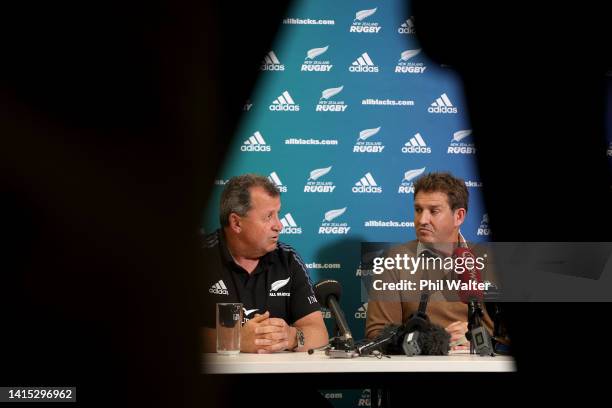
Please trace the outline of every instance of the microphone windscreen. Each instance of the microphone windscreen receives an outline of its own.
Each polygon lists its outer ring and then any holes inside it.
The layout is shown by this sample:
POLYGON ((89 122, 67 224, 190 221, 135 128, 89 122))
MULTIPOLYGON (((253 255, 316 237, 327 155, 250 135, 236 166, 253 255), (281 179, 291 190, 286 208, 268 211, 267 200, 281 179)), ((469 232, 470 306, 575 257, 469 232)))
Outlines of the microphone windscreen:
POLYGON ((419 339, 419 347, 420 345, 422 355, 447 355, 450 348, 450 334, 442 327, 432 323, 426 330, 421 331, 419 339))
POLYGON ((328 279, 319 282, 314 285, 314 292, 317 299, 319 303, 323 306, 327 307, 328 301, 329 296, 334 296, 339 302, 341 297, 341 286, 339 282, 335 280, 328 279))

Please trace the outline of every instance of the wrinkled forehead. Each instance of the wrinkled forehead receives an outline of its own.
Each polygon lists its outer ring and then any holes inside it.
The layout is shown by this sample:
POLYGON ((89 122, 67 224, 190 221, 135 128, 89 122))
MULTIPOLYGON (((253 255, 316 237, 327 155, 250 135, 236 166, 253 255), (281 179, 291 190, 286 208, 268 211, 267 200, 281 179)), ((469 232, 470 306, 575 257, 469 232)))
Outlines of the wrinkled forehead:
POLYGON ((251 210, 258 211, 271 211, 280 209, 280 195, 275 197, 271 196, 267 191, 260 187, 250 187, 250 192, 251 210))
POLYGON ((449 207, 449 203, 448 196, 446 193, 438 191, 419 191, 416 195, 414 201, 414 206, 417 207, 449 207))

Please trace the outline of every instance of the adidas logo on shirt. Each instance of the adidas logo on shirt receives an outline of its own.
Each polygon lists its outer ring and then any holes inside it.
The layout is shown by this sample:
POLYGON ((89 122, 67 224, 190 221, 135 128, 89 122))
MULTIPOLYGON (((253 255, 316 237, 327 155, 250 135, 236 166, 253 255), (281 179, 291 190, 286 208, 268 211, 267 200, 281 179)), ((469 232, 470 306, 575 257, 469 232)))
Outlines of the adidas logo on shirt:
POLYGON ((352 193, 375 193, 377 194, 382 193, 382 188, 378 186, 371 173, 367 172, 352 188, 352 193))
POLYGON ((269 111, 300 111, 300 105, 296 104, 291 96, 288 91, 284 91, 280 96, 275 99, 269 107, 269 111))
POLYGON ((349 72, 358 72, 375 73, 379 72, 379 68, 374 63, 368 54, 365 51, 361 56, 356 59, 349 68, 349 72))
POLYGON ((402 153, 420 153, 418 154, 427 153, 431 153, 431 148, 427 146, 426 142, 425 142, 420 133, 416 133, 401 149, 402 153))
POLYGON ((444 93, 432 103, 428 109, 428 113, 444 113, 442 114, 451 113, 457 113, 457 109, 452 103, 448 97, 446 93, 444 93))
POLYGON ((241 151, 248 152, 271 152, 271 146, 267 145, 262 135, 259 131, 257 131, 245 141, 241 147, 241 151))
POLYGON ((223 281, 224 280, 219 280, 218 282, 211 286, 210 290, 209 288, 209 293, 220 295, 229 295, 229 293, 226 286, 223 281))
POLYGON ((270 51, 264 58, 261 67, 260 65, 260 70, 265 71, 284 71, 285 69, 284 65, 282 65, 277 57, 273 51, 270 51))

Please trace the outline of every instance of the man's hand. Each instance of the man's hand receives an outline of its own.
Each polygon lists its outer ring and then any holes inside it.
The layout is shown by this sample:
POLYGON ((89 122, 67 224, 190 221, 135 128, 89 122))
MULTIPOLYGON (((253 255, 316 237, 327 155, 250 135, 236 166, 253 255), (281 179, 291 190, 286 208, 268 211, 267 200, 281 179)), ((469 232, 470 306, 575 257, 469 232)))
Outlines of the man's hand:
POLYGON ((255 342, 258 353, 268 353, 286 350, 295 343, 296 333, 296 329, 288 325, 283 319, 277 318, 269 318, 269 319, 262 321, 255 330, 256 335, 255 342))
POLYGON ((257 352, 260 347, 256 343, 257 336, 256 331, 261 325, 262 327, 262 322, 269 320, 269 313, 267 310, 263 315, 257 314, 250 320, 245 323, 242 327, 241 332, 241 352, 252 353, 257 352))
MULTIPOLYGON (((444 329, 451 335, 450 341, 451 345, 454 342, 460 341, 461 339, 465 339, 465 335, 468 330, 468 323, 464 321, 457 321, 452 323, 444 329)), ((461 350, 469 348, 469 342, 465 343, 461 343, 457 345, 451 347, 452 350, 461 350)))

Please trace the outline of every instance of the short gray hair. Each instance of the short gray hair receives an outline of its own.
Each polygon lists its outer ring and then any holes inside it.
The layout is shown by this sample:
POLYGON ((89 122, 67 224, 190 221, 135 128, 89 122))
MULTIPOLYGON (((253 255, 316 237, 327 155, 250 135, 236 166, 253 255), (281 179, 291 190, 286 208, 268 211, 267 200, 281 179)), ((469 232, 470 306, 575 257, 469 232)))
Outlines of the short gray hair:
POLYGON ((241 216, 246 216, 247 212, 251 209, 251 204, 250 189, 254 187, 260 187, 264 189, 266 193, 272 197, 276 197, 280 196, 280 192, 274 183, 264 176, 253 174, 246 174, 233 177, 226 183, 220 199, 220 209, 219 213, 221 226, 225 227, 229 225, 229 217, 231 213, 235 213, 241 216))

